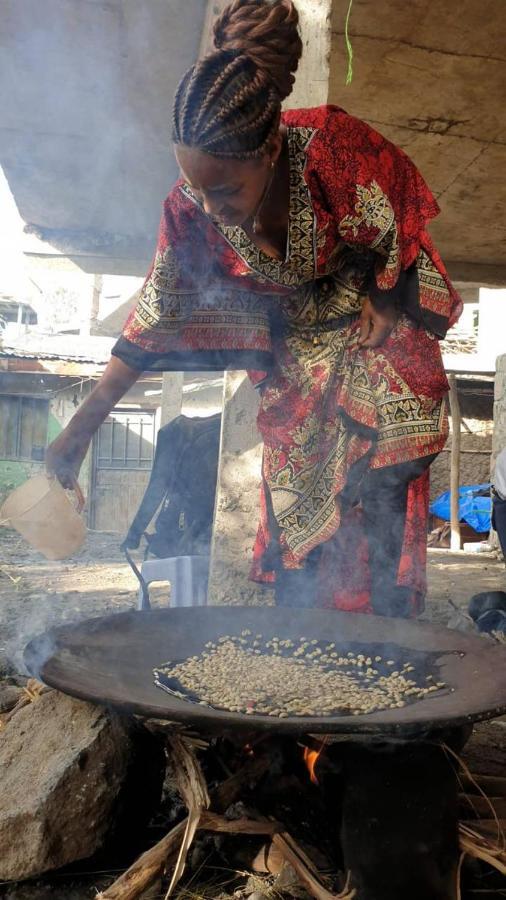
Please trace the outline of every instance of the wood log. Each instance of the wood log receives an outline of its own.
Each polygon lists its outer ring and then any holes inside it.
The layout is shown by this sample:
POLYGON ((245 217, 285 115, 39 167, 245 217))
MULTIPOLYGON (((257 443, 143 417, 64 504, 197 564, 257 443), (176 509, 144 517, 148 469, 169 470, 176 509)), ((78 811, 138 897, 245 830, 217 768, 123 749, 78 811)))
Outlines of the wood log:
POLYGON ((480 794, 468 795, 462 793, 459 797, 459 806, 460 818, 472 820, 492 819, 495 815, 500 819, 506 819, 506 797, 483 796, 480 794))
POLYGON ((170 883, 164 900, 171 896, 185 869, 187 855, 193 841, 203 811, 209 807, 210 801, 206 782, 199 763, 193 746, 178 736, 174 736, 168 739, 168 744, 175 773, 178 790, 183 799, 188 811, 186 827, 170 883))
POLYGON ((246 817, 240 817, 236 819, 228 819, 224 817, 207 810, 202 812, 198 827, 201 830, 207 830, 215 832, 224 833, 267 835, 272 835, 281 830, 282 826, 276 822, 263 820, 250 819, 246 817))
POLYGON ((506 819, 500 819, 497 821, 494 819, 483 819, 479 820, 464 820, 460 823, 462 826, 479 834, 488 841, 496 842, 501 840, 501 834, 506 836, 506 819))
POLYGON ((277 847, 284 858, 292 867, 303 885, 316 900, 353 900, 356 896, 356 891, 346 885, 342 893, 334 894, 327 890, 318 878, 313 864, 301 848, 287 832, 273 835, 273 844, 277 847))
MULTIPOLYGON (((162 839, 138 858, 117 880, 104 891, 97 895, 96 900, 136 900, 174 859, 179 850, 188 822, 187 818, 177 825, 162 839)), ((212 795, 213 805, 219 810, 223 810, 236 800, 245 783, 254 784, 267 772, 271 764, 267 754, 249 759, 242 769, 218 786, 212 795)))
POLYGON ((502 874, 506 876, 506 850, 502 839, 499 844, 496 839, 491 839, 481 835, 474 824, 470 827, 466 824, 461 823, 459 827, 459 838, 461 851, 473 858, 478 859, 494 868, 502 874))
POLYGON ((459 783, 464 793, 474 795, 484 793, 490 797, 506 797, 506 777, 497 776, 479 775, 472 774, 469 776, 465 773, 459 773, 459 783))
POLYGON ((174 856, 179 849, 187 824, 187 818, 176 826, 159 842, 139 857, 137 861, 111 885, 103 892, 97 894, 96 900, 135 900, 160 874, 163 870, 167 860, 174 856))

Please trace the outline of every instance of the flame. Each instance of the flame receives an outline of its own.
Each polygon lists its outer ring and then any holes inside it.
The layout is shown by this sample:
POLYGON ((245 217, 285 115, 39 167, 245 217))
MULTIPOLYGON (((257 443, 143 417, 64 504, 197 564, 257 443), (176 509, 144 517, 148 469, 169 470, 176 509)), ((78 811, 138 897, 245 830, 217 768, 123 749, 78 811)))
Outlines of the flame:
POLYGON ((319 750, 310 749, 305 746, 303 753, 303 758, 309 773, 311 782, 316 785, 319 783, 315 773, 316 765, 323 749, 323 745, 319 750))

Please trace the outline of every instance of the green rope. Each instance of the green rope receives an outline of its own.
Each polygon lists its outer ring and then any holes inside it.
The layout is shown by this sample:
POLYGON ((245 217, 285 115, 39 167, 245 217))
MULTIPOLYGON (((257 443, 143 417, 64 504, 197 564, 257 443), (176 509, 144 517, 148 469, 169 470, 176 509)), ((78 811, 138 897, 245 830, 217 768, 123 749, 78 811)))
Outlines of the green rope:
POLYGON ((349 0, 349 4, 345 24, 345 39, 348 56, 348 67, 346 79, 346 85, 351 84, 353 76, 353 48, 349 36, 349 23, 353 4, 353 0, 349 0))

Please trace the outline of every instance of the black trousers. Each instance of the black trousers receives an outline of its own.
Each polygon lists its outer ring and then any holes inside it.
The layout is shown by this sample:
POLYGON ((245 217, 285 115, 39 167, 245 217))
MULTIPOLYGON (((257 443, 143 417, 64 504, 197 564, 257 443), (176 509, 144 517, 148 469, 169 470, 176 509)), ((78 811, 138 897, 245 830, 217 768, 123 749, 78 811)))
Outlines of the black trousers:
POLYGON ((493 527, 497 533, 504 558, 506 559, 506 500, 503 499, 496 494, 493 494, 493 508, 492 523, 493 527))
MULTIPOLYGON (((371 604, 375 615, 406 617, 411 614, 411 589, 397 584, 398 571, 402 550, 406 518, 409 483, 417 478, 429 467, 436 455, 431 456, 379 469, 368 469, 360 483, 358 494, 364 513, 364 526, 368 542, 371 585, 371 604)), ((276 568, 275 601, 277 606, 287 607, 310 608, 315 607, 317 586, 317 573, 322 547, 318 547, 309 554, 304 570, 285 570, 278 564, 276 568)))

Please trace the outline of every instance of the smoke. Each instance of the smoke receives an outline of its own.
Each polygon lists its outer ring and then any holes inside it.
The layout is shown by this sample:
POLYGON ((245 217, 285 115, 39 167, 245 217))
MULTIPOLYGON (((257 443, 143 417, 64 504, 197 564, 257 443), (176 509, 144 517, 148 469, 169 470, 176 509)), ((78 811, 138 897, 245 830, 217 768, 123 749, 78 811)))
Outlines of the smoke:
POLYGON ((28 675, 41 680, 41 673, 44 665, 53 655, 56 651, 57 647, 53 633, 45 631, 44 633, 32 638, 28 641, 23 653, 22 659, 12 660, 17 662, 16 670, 21 671, 25 670, 28 675))
POLYGON ((79 241, 103 235, 106 240, 128 239, 136 260, 148 259, 157 229, 160 204, 177 174, 170 147, 170 111, 175 85, 197 54, 204 11, 204 1, 141 4, 134 2, 85 2, 66 0, 50 0, 42 6, 31 0, 21 3, 5 2, 2 11, 3 44, 0 56, 3 79, 1 142, 2 162, 23 220, 63 240, 67 234, 75 252, 80 250, 79 241))

